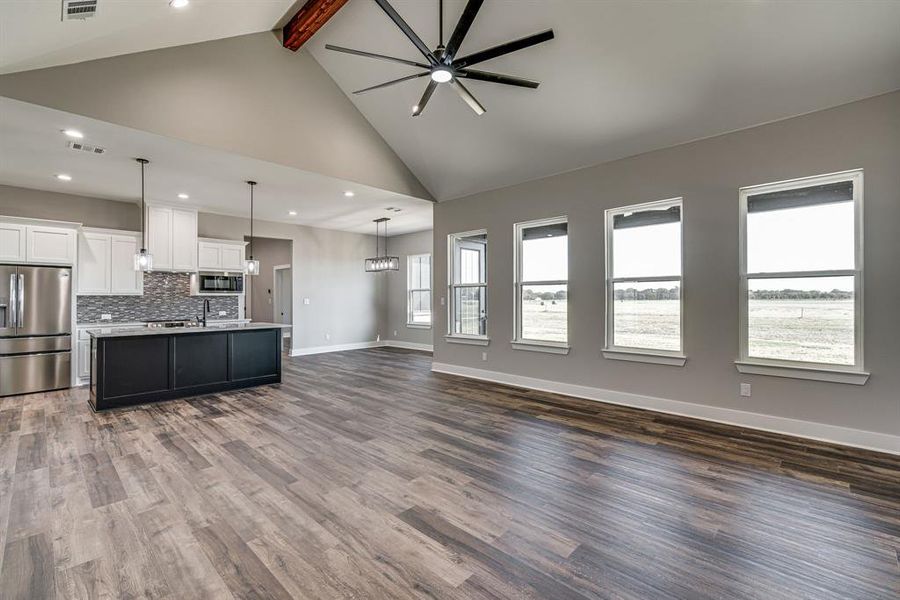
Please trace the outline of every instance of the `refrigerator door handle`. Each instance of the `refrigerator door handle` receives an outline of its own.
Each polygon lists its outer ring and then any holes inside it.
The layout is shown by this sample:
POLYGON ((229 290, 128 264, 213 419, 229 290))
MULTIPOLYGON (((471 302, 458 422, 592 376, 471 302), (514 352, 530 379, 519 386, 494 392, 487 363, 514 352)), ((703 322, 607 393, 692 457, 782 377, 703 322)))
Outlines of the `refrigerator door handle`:
POLYGON ((17 325, 18 319, 17 312, 18 301, 17 296, 16 275, 14 271, 10 276, 9 283, 9 310, 6 327, 15 328, 17 325))
POLYGON ((25 292, 25 277, 23 273, 18 275, 19 280, 18 299, 18 321, 17 325, 19 328, 24 327, 24 314, 25 292))

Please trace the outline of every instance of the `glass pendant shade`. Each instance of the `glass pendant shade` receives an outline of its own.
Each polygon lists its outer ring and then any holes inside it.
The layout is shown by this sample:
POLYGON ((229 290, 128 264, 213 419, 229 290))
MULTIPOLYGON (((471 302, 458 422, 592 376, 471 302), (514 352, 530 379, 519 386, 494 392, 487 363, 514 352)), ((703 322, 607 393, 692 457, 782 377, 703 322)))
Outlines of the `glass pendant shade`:
POLYGON ((260 261, 255 259, 254 260, 252 256, 244 261, 244 273, 248 275, 258 275, 260 271, 260 261))
POLYGON ((153 261, 152 256, 146 249, 142 248, 139 252, 134 255, 134 267, 135 271, 140 271, 147 272, 152 271, 153 265, 153 261))

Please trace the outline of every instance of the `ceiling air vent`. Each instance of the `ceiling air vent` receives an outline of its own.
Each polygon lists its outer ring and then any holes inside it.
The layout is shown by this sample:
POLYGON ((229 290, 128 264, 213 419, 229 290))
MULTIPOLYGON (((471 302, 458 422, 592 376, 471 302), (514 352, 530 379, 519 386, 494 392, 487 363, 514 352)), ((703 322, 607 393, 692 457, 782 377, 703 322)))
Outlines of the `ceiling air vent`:
POLYGON ((96 16, 98 0, 62 0, 62 21, 71 20, 82 20, 96 16))
POLYGON ((101 147, 91 145, 80 142, 72 141, 68 141, 67 145, 70 149, 83 152, 99 155, 106 153, 106 149, 101 147))

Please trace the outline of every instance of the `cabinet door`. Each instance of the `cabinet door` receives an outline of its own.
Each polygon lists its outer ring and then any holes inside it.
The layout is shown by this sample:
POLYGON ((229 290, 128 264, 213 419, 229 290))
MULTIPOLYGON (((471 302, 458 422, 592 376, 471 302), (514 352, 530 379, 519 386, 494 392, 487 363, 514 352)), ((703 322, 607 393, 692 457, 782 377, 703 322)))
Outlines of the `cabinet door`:
POLYGON ((222 247, 219 243, 205 242, 199 242, 198 247, 198 268, 201 270, 218 270, 222 268, 222 247))
POLYGON ((26 226, 26 261, 35 263, 56 264, 75 264, 75 231, 70 229, 38 226, 26 226))
POLYGON ((26 228, 24 225, 0 223, 0 261, 24 261, 26 258, 26 228))
POLYGON ((243 271, 244 251, 243 246, 227 244, 221 244, 222 267, 221 268, 226 271, 243 271))
POLYGON ((172 209, 172 237, 173 241, 172 260, 172 268, 176 270, 197 271, 197 254, 198 250, 197 231, 197 212, 188 210, 172 209))
POLYGON ((79 239, 78 272, 78 295, 104 295, 110 293, 110 249, 111 238, 109 234, 83 233, 79 239))
POLYGON ((149 206, 147 210, 147 228, 148 249, 153 259, 153 269, 158 270, 167 270, 173 268, 172 242, 172 209, 165 207, 159 207, 149 206))
POLYGON ((86 380, 90 378, 90 339, 86 340, 80 340, 76 343, 77 365, 77 376, 79 379, 86 380))
POLYGON ((136 236, 118 235, 111 235, 110 277, 110 294, 115 295, 139 295, 143 293, 143 272, 134 270, 134 256, 139 250, 139 240, 136 236))

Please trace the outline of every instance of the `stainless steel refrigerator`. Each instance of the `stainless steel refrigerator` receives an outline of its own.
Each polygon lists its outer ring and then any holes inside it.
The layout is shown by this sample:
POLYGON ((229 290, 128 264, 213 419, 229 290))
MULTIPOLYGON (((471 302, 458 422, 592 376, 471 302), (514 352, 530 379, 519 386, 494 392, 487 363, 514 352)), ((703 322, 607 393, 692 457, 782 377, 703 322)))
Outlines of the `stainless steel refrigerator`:
POLYGON ((0 265, 0 396, 23 394, 69 387, 71 366, 71 269, 59 267, 0 265))

